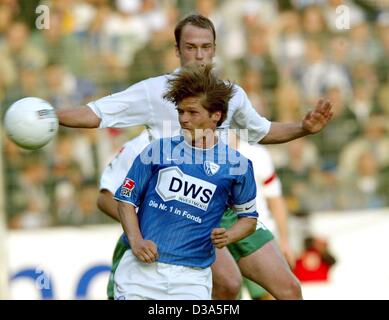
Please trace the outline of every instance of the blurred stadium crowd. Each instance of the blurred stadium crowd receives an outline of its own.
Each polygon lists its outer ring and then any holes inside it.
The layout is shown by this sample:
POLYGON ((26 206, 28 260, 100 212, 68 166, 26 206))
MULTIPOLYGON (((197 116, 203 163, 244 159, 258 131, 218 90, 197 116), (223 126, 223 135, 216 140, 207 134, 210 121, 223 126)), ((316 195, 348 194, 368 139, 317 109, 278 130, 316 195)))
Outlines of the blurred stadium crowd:
MULTIPOLYGON (((111 93, 125 89, 134 82, 174 70, 180 64, 175 55, 173 30, 178 19, 190 12, 197 11, 211 18, 217 29, 217 66, 222 76, 238 83, 245 89, 258 112, 274 121, 298 121, 320 96, 328 96, 334 104, 334 118, 324 131, 317 135, 270 147, 291 213, 297 215, 314 211, 374 208, 389 206, 389 7, 384 1, 300 0, 278 1, 256 0, 96 0, 46 1, 0 0, 0 99, 2 115, 12 102, 26 96, 36 96, 46 99, 55 107, 75 107, 111 93), (50 9, 50 29, 37 30, 35 7, 45 3, 50 9), (336 7, 345 4, 350 12, 350 29, 338 29, 336 7)), ((61 128, 55 140, 41 150, 30 152, 18 148, 4 137, 3 153, 7 219, 10 228, 36 228, 55 225, 80 225, 112 222, 96 209, 99 175, 125 141, 139 133, 142 127, 125 129, 83 130, 61 128)))

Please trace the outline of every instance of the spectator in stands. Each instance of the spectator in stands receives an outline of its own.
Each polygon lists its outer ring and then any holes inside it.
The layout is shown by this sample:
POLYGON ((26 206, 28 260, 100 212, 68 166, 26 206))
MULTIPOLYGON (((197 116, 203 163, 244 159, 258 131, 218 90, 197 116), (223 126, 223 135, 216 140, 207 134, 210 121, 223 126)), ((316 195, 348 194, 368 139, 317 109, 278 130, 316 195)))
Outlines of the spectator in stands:
POLYGON ((55 108, 60 106, 76 104, 77 105, 81 105, 92 99, 97 94, 97 89, 93 83, 86 79, 75 75, 58 62, 53 61, 46 66, 44 74, 45 78, 45 85, 47 92, 46 98, 55 108))
POLYGON ((29 154, 28 159, 25 158, 25 163, 17 181, 17 198, 22 209, 13 216, 9 223, 11 228, 35 228, 44 227, 50 225, 52 220, 50 213, 50 208, 49 199, 47 195, 48 169, 47 165, 43 159, 43 154, 39 153, 29 154))
POLYGON ((336 167, 338 155, 345 146, 361 132, 361 126, 359 126, 354 115, 350 110, 347 104, 347 97, 339 87, 329 87, 326 91, 326 96, 334 102, 334 112, 331 123, 330 123, 327 131, 315 136, 311 136, 310 138, 316 145, 320 153, 320 157, 325 167, 336 167))
POLYGON ((19 99, 30 96, 41 97, 46 97, 46 91, 43 84, 42 77, 40 78, 41 70, 29 66, 21 67, 18 72, 16 81, 9 87, 7 91, 7 95, 3 102, 6 109, 14 102, 19 99))
POLYGON ((309 5, 303 8, 302 15, 302 26, 305 38, 315 39, 319 41, 326 43, 329 36, 325 18, 322 10, 320 6, 316 5, 309 5))
POLYGON ((350 141, 341 151, 339 154, 339 174, 341 177, 348 178, 356 174, 358 160, 364 152, 372 154, 380 168, 384 168, 389 166, 389 139, 387 123, 388 123, 387 117, 378 114, 370 117, 364 126, 363 134, 350 141))
POLYGON ((42 49, 29 43, 29 31, 25 23, 21 22, 13 22, 7 31, 5 41, 0 44, 0 68, 2 72, 0 77, 3 79, 3 83, 6 85, 6 89, 15 83, 19 72, 22 68, 29 67, 34 67, 39 69, 43 68, 46 63, 46 58, 42 49))
POLYGON ((384 188, 387 184, 388 175, 380 173, 377 160, 372 153, 365 151, 358 156, 356 169, 353 174, 342 179, 340 187, 341 198, 340 197, 342 209, 375 209, 388 205, 388 190, 384 190, 384 188))
POLYGON ((165 53, 168 49, 175 46, 170 42, 166 42, 164 38, 161 36, 161 32, 157 30, 154 30, 151 35, 150 41, 141 49, 135 53, 134 58, 128 69, 128 83, 133 84, 147 78, 163 74, 165 69, 164 63, 164 59, 160 59, 165 55, 165 53))
POLYGON ((303 66, 300 71, 301 73, 301 88, 304 94, 307 105, 311 105, 312 101, 316 101, 317 97, 322 95, 326 89, 336 87, 339 89, 343 98, 348 97, 351 93, 351 81, 348 75, 342 67, 326 59, 324 48, 318 41, 308 40, 306 43, 306 58, 303 66))
POLYGON ((329 281, 329 272, 332 267, 336 264, 336 259, 333 255, 329 250, 327 240, 317 237, 309 236, 304 241, 304 246, 305 248, 301 255, 297 260, 294 272, 301 282, 324 281, 329 281))
POLYGON ((306 195, 310 187, 310 180, 313 170, 317 169, 319 160, 317 147, 308 139, 304 138, 299 140, 289 142, 285 148, 278 146, 269 146, 273 158, 281 181, 283 185, 283 191, 288 204, 289 210, 293 213, 303 210, 312 210, 311 206, 307 204, 306 195))
POLYGON ((5 40, 7 31, 9 27, 14 19, 14 14, 11 7, 8 6, 4 4, 0 4, 0 42, 6 41, 5 40))
MULTIPOLYGON (((257 26, 252 29, 248 30, 247 43, 247 51, 243 57, 238 62, 239 70, 250 70, 250 72, 255 72, 259 73, 260 83, 260 88, 258 88, 261 92, 261 97, 264 101, 263 105, 268 105, 270 109, 273 107, 274 97, 274 91, 277 87, 279 82, 279 73, 277 65, 271 55, 268 39, 268 31, 266 27, 262 26, 257 26)), ((268 114, 265 111, 264 115, 268 114)))
POLYGON ((86 54, 82 42, 78 41, 76 37, 73 34, 65 32, 64 19, 60 12, 51 9, 50 14, 50 28, 42 30, 35 30, 30 40, 35 46, 40 48, 45 55, 46 63, 50 61, 55 61, 64 66, 73 73, 77 75, 85 74, 91 59, 90 55, 86 54))

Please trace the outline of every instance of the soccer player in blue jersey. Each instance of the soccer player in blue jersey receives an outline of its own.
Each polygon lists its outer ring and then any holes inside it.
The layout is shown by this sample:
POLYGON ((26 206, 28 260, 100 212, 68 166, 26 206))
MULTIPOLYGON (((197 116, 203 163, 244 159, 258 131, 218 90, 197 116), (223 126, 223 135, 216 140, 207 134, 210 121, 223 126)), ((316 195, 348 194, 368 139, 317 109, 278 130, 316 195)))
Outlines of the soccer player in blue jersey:
POLYGON ((202 68, 186 68, 169 80, 168 89, 163 97, 176 105, 182 133, 175 137, 156 140, 148 146, 137 156, 122 185, 115 193, 122 225, 125 232, 123 236, 130 246, 119 263, 114 276, 115 285, 114 289, 115 299, 211 299, 212 285, 211 265, 215 259, 215 247, 220 248, 246 237, 255 231, 257 214, 256 209, 256 189, 251 161, 243 157, 236 150, 231 149, 218 138, 215 129, 226 118, 228 103, 233 93, 233 85, 218 79, 212 74, 212 66, 202 68), (239 219, 230 229, 219 228, 219 223, 227 206, 233 208, 239 219))

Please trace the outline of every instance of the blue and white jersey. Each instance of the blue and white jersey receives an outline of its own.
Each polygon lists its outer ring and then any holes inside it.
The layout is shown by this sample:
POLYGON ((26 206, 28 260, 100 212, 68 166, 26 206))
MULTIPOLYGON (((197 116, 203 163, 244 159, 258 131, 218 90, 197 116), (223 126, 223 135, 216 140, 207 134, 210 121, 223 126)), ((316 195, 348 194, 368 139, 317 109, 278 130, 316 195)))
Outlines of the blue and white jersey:
POLYGON ((210 149, 203 149, 195 148, 186 143, 182 136, 176 137, 156 140, 144 149, 136 158, 124 181, 115 194, 115 199, 132 204, 138 208, 138 217, 140 229, 144 239, 151 240, 156 243, 159 255, 159 262, 178 265, 205 268, 211 265, 215 259, 215 250, 211 240, 211 232, 213 228, 218 227, 223 214, 227 207, 232 207, 239 217, 248 217, 257 218, 256 203, 256 190, 252 162, 220 141, 210 149))

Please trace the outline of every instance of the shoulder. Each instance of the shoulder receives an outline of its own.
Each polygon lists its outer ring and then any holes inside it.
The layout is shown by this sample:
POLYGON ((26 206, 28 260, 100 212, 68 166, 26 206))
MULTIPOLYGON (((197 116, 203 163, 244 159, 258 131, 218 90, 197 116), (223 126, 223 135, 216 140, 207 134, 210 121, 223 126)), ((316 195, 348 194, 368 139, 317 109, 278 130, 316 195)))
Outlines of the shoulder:
POLYGON ((234 82, 233 87, 234 93, 233 98, 241 98, 246 95, 246 94, 243 88, 239 85, 235 83, 234 82))
POLYGON ((168 79, 168 75, 162 75, 155 77, 151 77, 140 81, 129 86, 125 91, 137 89, 140 90, 146 90, 152 93, 159 89, 163 89, 166 85, 168 79))
POLYGON ((234 91, 235 89, 236 94, 245 94, 245 92, 243 88, 238 84, 234 83, 233 85, 234 91))
POLYGON ((247 99, 247 95, 243 88, 237 84, 233 84, 233 88, 234 92, 229 104, 230 108, 232 106, 238 106, 242 105, 245 99, 247 99))
POLYGON ((147 86, 154 85, 162 85, 166 84, 166 83, 169 78, 170 74, 164 74, 155 77, 151 77, 144 80, 140 82, 147 86))

